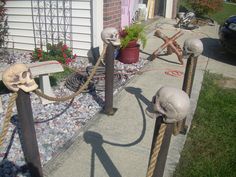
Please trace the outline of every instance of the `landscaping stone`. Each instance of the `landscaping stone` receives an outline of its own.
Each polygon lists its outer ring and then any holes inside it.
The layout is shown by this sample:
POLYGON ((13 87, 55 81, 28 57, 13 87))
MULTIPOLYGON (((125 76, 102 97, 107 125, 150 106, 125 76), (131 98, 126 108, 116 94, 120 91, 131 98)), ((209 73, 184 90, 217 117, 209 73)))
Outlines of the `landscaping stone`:
MULTIPOLYGON (((31 101, 35 123, 36 134, 39 148, 40 156, 43 165, 45 165, 48 161, 54 157, 64 149, 67 144, 86 123, 97 113, 101 110, 104 104, 104 92, 100 92, 84 93, 80 94, 79 96, 75 97, 73 101, 69 101, 57 103, 42 104, 39 97, 33 93, 31 93, 31 101)), ((116 60, 115 63, 115 68, 122 76, 119 81, 119 85, 120 87, 114 90, 114 94, 117 93, 121 86, 123 85, 147 63, 147 60, 141 58, 139 62, 131 65, 126 64, 126 65, 116 60)), ((12 147, 8 156, 9 160, 15 163, 19 166, 24 165, 24 159, 20 144, 18 135, 16 135, 12 147)), ((58 97, 62 97, 74 93, 68 89, 64 85, 64 80, 57 87, 53 88, 53 94, 58 97)), ((78 69, 83 68, 83 69, 92 65, 84 59, 77 58, 75 63, 72 63, 71 66, 78 69)), ((15 126, 11 125, 8 132, 7 137, 4 143, 4 146, 0 148, 0 153, 4 153, 6 150, 12 132, 15 126)), ((9 94, 3 94, 2 97, 3 107, 3 111, 7 108, 9 98, 9 94)), ((30 62, 30 54, 25 53, 23 54, 18 54, 19 56, 16 62, 21 62, 24 55, 26 61, 28 61, 24 63, 30 62)), ((3 122, 5 112, 2 112, 0 115, 0 122, 3 122)), ((13 110, 13 115, 17 114, 15 106, 13 110)), ((46 69, 50 70, 50 66, 46 69)), ((34 69, 32 72, 35 73, 34 69)), ((0 160, 2 158, 0 155, 0 160)))

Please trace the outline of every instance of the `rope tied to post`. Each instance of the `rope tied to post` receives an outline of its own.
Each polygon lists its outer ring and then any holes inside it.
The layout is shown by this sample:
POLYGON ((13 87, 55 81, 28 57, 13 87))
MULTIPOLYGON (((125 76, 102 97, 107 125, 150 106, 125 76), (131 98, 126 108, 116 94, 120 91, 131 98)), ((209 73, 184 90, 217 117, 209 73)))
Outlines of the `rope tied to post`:
POLYGON ((15 101, 17 97, 18 96, 16 92, 14 93, 10 96, 10 98, 8 104, 7 110, 3 124, 3 125, 0 136, 0 147, 2 146, 5 138, 7 134, 9 128, 10 122, 11 117, 13 108, 15 104, 15 101))
POLYGON ((86 81, 79 90, 71 95, 59 98, 49 96, 43 93, 39 90, 38 91, 38 86, 35 82, 30 71, 25 64, 15 64, 9 67, 4 71, 2 76, 3 78, 3 82, 9 90, 10 90, 14 91, 9 100, 9 101, 4 121, 2 130, 0 136, 0 146, 2 146, 5 138, 7 134, 9 128, 12 111, 13 107, 14 107, 17 96, 17 92, 20 88, 21 89, 26 92, 35 92, 37 95, 49 100, 54 101, 66 101, 72 99, 78 95, 86 89, 91 80, 95 74, 97 69, 99 66, 104 56, 106 51, 107 45, 104 45, 104 47, 101 55, 97 61, 95 65, 93 70, 86 81))
POLYGON ((21 89, 25 92, 30 92, 38 88, 38 86, 32 77, 32 75, 28 67, 24 64, 17 63, 10 66, 3 72, 2 76, 2 80, 6 87, 10 90, 14 92, 10 97, 6 113, 4 121, 2 130, 0 136, 0 146, 2 146, 5 138, 7 134, 12 113, 12 110, 14 106, 16 99, 18 95, 17 92, 21 89))
POLYGON ((163 160, 163 155, 166 149, 168 152, 168 147, 164 147, 166 146, 162 143, 166 144, 166 139, 163 137, 167 138, 171 136, 172 132, 167 132, 170 130, 168 124, 172 124, 184 119, 188 113, 190 106, 190 101, 188 96, 185 92, 180 89, 175 88, 167 86, 162 86, 157 92, 152 99, 153 106, 151 110, 146 109, 147 115, 153 118, 156 118, 156 120, 154 132, 151 152, 149 164, 147 172, 146 177, 154 177, 156 170, 163 170, 163 161, 160 160, 161 159, 163 160), (165 148, 165 150, 161 150, 165 148), (160 155, 160 151, 162 152, 160 155))
POLYGON ((160 151, 161 147, 165 132, 167 125, 164 123, 162 123, 160 127, 158 135, 155 141, 155 143, 151 157, 147 173, 146 177, 152 177, 156 166, 157 166, 157 161, 158 155, 160 151))

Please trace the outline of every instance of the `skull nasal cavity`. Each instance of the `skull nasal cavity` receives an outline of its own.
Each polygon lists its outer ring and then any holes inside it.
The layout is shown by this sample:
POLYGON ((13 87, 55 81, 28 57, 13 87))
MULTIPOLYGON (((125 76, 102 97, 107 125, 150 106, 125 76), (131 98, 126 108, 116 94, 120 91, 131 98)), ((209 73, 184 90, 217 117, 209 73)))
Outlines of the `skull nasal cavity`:
POLYGON ((24 71, 22 74, 22 78, 26 78, 27 76, 27 71, 24 71))

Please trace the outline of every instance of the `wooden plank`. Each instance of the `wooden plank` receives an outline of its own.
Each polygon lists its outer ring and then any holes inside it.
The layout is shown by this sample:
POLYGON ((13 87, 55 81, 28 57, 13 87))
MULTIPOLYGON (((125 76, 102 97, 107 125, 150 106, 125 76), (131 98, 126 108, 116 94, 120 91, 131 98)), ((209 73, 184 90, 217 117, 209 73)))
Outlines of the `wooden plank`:
POLYGON ((149 18, 154 18, 155 2, 155 0, 150 0, 150 5, 148 15, 149 18))

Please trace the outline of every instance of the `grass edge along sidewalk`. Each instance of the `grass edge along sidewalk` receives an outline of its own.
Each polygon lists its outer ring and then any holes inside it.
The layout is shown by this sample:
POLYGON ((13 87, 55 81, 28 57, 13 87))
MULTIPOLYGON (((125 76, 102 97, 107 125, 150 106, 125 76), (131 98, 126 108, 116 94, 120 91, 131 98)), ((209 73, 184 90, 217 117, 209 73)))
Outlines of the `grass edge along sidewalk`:
POLYGON ((186 141, 185 146, 181 154, 180 161, 175 172, 174 177, 235 177, 236 175, 236 100, 236 89, 228 89, 219 84, 224 79, 222 76, 206 72, 203 83, 197 107, 191 128, 186 141))

